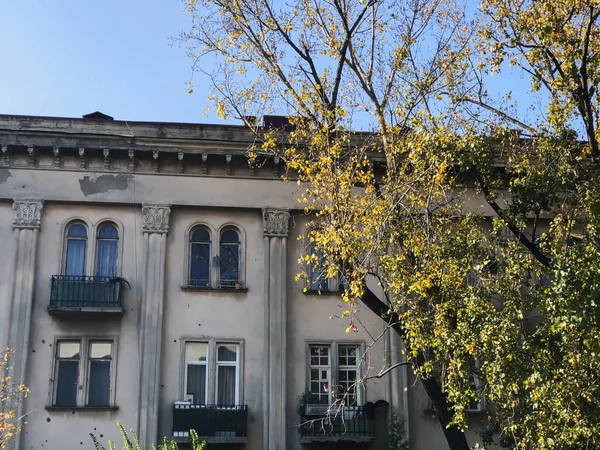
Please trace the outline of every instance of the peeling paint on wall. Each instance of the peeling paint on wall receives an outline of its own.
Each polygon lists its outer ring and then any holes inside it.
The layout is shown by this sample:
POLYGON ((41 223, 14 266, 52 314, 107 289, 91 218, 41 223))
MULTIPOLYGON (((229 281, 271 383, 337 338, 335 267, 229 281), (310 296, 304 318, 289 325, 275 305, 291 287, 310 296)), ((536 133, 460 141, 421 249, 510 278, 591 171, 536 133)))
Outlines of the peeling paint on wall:
POLYGON ((94 176, 96 175, 88 176, 84 176, 79 182, 82 193, 86 196, 105 193, 112 190, 125 190, 128 188, 129 184, 133 177, 128 174, 111 175, 103 174, 105 175, 94 176))
POLYGON ((12 177, 12 172, 11 174, 10 169, 0 169, 0 183, 3 183, 7 181, 8 179, 8 178, 12 177))

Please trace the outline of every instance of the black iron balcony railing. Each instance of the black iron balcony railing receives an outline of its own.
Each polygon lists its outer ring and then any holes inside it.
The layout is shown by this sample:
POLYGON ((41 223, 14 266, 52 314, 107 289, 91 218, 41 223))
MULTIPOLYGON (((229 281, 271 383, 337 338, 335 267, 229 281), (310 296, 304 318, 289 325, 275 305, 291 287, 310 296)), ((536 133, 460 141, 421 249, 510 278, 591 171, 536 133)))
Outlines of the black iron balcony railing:
POLYGON ((324 405, 303 405, 300 409, 300 427, 301 441, 306 442, 331 441, 352 441, 361 442, 373 440, 375 437, 375 421, 373 415, 373 409, 365 408, 360 406, 324 405))
POLYGON ((200 438, 209 442, 246 442, 247 438, 247 405, 196 405, 185 402, 175 402, 173 412, 173 438, 188 438, 190 430, 194 429, 200 438))
POLYGON ((121 309, 121 297, 120 293, 123 279, 118 277, 73 276, 55 275, 52 278, 50 304, 48 308, 51 311, 97 309, 121 309))

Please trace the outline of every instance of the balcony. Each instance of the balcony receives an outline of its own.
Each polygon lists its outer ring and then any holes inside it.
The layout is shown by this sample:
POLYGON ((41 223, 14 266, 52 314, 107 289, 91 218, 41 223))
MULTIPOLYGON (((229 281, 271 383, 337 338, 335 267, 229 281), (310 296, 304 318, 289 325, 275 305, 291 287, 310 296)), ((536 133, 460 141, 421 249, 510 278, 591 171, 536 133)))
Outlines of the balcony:
POLYGON ((373 408, 369 408, 358 406, 326 405, 308 405, 300 406, 300 427, 301 443, 332 442, 368 442, 375 439, 375 424, 373 408))
POLYGON ((201 440, 205 440, 209 443, 242 444, 247 442, 247 405, 226 406, 216 405, 196 405, 186 402, 175 402, 173 412, 173 438, 179 442, 189 442, 189 430, 195 430, 201 440))
POLYGON ((80 315, 84 314, 97 315, 120 315, 123 311, 120 294, 122 283, 127 283, 124 279, 117 277, 68 276, 54 275, 51 282, 51 296, 48 308, 49 313, 55 315, 80 315))

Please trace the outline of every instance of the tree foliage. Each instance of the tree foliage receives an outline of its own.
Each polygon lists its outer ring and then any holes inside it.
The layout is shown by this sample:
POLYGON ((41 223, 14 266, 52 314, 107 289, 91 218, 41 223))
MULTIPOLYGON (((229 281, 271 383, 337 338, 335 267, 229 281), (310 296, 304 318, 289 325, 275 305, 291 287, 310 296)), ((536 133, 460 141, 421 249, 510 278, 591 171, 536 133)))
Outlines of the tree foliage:
POLYGON ((17 415, 17 406, 22 403, 23 399, 28 395, 29 391, 25 386, 16 382, 10 374, 8 365, 11 352, 9 349, 0 354, 0 445, 0 449, 7 449, 10 442, 20 433, 22 425, 22 418, 17 415))
POLYGON ((238 116, 256 129, 258 145, 249 154, 259 160, 264 153, 285 157, 289 177, 305 186, 299 201, 313 219, 304 239, 309 249, 304 262, 321 265, 326 277, 343 274, 349 283, 344 295, 350 324, 364 306, 381 315, 402 338, 410 362, 436 408, 450 448, 468 449, 462 430, 468 425, 466 411, 469 403, 483 397, 495 407, 488 413, 489 433, 511 448, 562 449, 600 448, 600 308, 600 196, 598 132, 599 28, 600 5, 595 0, 481 0, 476 11, 450 0, 296 0, 283 4, 266 0, 189 0, 186 7, 193 17, 193 29, 183 34, 197 68, 209 73, 213 82, 212 97, 221 116, 238 116), (500 76, 522 84, 522 73, 531 78, 531 89, 517 100, 528 107, 520 107, 508 92, 498 96, 494 81, 500 76), (274 111, 291 115, 291 127, 284 132, 256 127, 250 117, 274 111), (370 288, 375 282, 384 295, 379 299, 370 288), (473 389, 472 377, 481 379, 481 388, 473 389))

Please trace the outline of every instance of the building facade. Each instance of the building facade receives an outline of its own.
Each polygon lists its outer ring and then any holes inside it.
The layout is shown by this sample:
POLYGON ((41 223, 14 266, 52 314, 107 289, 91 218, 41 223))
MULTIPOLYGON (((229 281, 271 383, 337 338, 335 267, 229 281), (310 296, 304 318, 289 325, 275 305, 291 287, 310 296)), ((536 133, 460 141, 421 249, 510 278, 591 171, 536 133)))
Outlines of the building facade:
MULTIPOLYGON (((378 377, 388 366, 402 361, 401 343, 371 311, 361 310, 359 331, 348 333, 339 291, 344 280, 321 281, 315 276, 304 293, 305 280, 296 281, 306 244, 299 238, 306 230, 307 217, 297 208, 298 185, 281 181, 282 165, 275 157, 259 167, 250 167, 245 154, 254 136, 243 126, 133 122, 117 121, 98 113, 79 119, 12 116, 0 116, 0 239, 4 253, 0 281, 0 348, 13 348, 12 373, 32 390, 19 412, 26 415, 26 424, 14 447, 23 450, 47 448, 93 448, 90 432, 102 442, 120 437, 115 421, 136 430, 144 449, 164 435, 186 444, 192 427, 215 448, 258 450, 349 448, 386 449, 392 411, 398 415, 412 449, 446 449, 445 440, 423 390, 405 366, 378 377), (336 398, 344 398, 344 407, 337 408, 336 398)), ((481 405, 474 405, 471 439, 475 444, 481 405)))

